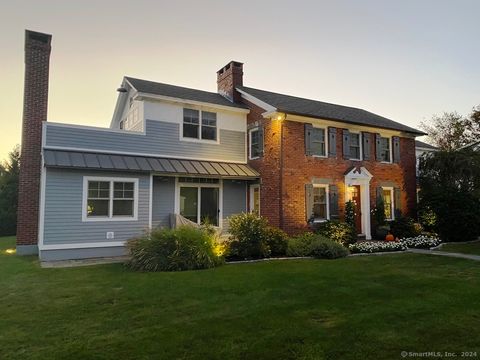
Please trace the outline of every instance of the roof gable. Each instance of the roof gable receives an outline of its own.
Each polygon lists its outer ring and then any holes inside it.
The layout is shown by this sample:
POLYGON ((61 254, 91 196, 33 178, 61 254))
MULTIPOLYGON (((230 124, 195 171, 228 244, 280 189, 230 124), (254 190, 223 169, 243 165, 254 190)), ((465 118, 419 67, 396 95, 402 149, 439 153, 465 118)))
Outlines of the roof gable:
POLYGON ((282 94, 267 91, 243 86, 238 89, 274 107, 279 111, 295 115, 299 115, 330 120, 335 120, 349 123, 382 128, 402 131, 420 135, 425 135, 423 132, 381 116, 362 109, 329 103, 282 94))

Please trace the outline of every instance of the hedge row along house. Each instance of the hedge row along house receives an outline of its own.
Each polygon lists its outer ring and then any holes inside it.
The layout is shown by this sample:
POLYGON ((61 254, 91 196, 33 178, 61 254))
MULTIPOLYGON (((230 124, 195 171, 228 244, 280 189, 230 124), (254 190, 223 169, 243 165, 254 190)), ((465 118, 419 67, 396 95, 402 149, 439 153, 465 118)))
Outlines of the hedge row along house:
POLYGON ((345 201, 354 200, 357 233, 367 239, 371 238, 371 211, 379 199, 384 200, 387 218, 393 219, 397 208, 405 214, 413 213, 416 204, 415 137, 424 134, 418 130, 361 109, 305 99, 243 86, 243 63, 232 61, 217 72, 218 93, 214 93, 128 77, 123 78, 110 127, 102 128, 47 122, 48 79, 51 36, 26 30, 25 61, 26 67, 17 245, 18 254, 39 253, 40 260, 60 260, 124 255, 124 242, 150 228, 171 225, 172 214, 180 215, 196 223, 208 222, 228 233, 228 217, 239 212, 254 211, 266 217, 270 223, 292 234, 305 231, 310 223, 344 218, 345 201))

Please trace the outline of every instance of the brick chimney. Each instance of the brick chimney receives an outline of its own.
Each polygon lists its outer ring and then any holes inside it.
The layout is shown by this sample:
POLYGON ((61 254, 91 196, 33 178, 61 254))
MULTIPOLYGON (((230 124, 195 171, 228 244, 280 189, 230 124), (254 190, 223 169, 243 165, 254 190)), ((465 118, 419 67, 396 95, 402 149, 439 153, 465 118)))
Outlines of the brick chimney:
POLYGON ((241 96, 239 92, 234 89, 238 86, 243 86, 243 63, 232 61, 217 72, 217 83, 218 93, 225 97, 232 102, 241 102, 241 96))
POLYGON ((41 168, 42 134, 42 123, 47 120, 48 91, 49 79, 49 63, 51 48, 51 35, 25 30, 25 65, 23 117, 22 126, 22 139, 20 165, 17 223, 17 254, 23 255, 38 253, 38 231, 41 168))

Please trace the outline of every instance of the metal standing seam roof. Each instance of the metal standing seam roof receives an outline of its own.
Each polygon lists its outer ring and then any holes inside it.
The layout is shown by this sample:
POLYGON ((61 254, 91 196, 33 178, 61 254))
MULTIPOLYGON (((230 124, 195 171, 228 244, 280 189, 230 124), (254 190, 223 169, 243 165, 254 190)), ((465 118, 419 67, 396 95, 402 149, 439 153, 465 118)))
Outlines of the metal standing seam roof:
POLYGON ((45 149, 43 154, 45 166, 50 167, 105 170, 128 171, 153 172, 158 173, 176 175, 213 176, 219 177, 242 178, 257 178, 261 175, 247 164, 230 163, 211 161, 189 160, 166 158, 112 154, 108 154, 88 152, 80 152, 57 150, 51 150, 45 149))

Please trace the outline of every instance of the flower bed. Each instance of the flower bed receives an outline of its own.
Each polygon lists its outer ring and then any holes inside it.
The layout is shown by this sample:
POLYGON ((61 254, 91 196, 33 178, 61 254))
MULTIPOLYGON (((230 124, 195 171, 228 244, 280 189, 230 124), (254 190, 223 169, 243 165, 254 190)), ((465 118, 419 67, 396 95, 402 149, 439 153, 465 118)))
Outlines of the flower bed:
POLYGON ((399 241, 391 241, 387 242, 381 241, 361 241, 363 242, 358 242, 349 246, 349 250, 353 253, 370 253, 381 252, 402 251, 407 250, 407 246, 399 241))
POLYGON ((409 248, 430 249, 430 248, 438 246, 441 242, 442 241, 438 238, 434 237, 430 236, 422 235, 419 236, 400 239, 400 242, 409 248))

